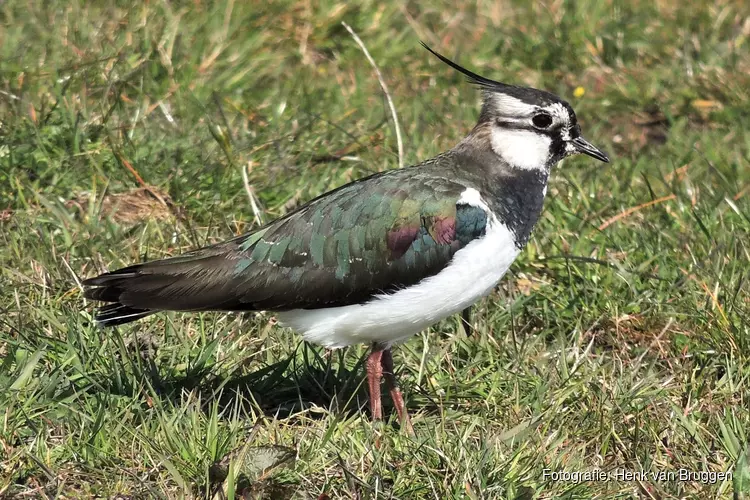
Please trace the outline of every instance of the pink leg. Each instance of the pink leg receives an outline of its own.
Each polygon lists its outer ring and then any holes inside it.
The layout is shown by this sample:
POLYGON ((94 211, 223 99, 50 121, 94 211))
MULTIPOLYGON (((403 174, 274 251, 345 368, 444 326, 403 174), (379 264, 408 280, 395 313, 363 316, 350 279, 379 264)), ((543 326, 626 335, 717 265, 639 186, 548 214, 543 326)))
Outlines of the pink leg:
POLYGON ((381 359, 384 351, 377 344, 373 344, 372 350, 366 362, 366 368, 368 383, 368 388, 370 400, 370 408, 373 421, 377 421, 382 420, 382 409, 380 384, 383 373, 381 359))
POLYGON ((392 355, 390 348, 383 351, 382 362, 382 368, 386 383, 399 418, 400 426, 404 428, 409 435, 415 435, 414 430, 400 390, 398 386, 394 372, 392 355))

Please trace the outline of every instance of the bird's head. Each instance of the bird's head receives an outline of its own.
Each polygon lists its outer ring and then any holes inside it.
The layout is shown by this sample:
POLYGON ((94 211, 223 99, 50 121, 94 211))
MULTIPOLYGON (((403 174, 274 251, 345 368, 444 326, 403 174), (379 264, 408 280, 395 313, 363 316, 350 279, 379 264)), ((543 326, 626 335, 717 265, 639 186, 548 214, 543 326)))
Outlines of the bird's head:
POLYGON ((532 88, 510 85, 485 78, 462 67, 423 44, 425 48, 445 63, 467 76, 470 82, 480 86, 483 92, 483 104, 477 128, 488 140, 493 152, 514 168, 529 169, 548 169, 565 157, 577 154, 585 154, 603 162, 609 162, 607 155, 583 138, 574 110, 567 102, 552 93, 532 88))

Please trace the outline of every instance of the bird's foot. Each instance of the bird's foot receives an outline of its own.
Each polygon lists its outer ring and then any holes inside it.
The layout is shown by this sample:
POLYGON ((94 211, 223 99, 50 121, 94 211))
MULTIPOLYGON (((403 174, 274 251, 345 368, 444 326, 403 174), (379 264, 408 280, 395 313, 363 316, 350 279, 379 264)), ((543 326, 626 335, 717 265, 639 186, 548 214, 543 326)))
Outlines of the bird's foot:
POLYGON ((383 373, 385 378, 386 386, 388 387, 393 403, 398 415, 400 425, 412 438, 415 434, 404 400, 396 379, 394 372, 392 355, 390 348, 383 351, 383 355, 381 360, 383 373))
POLYGON ((373 422, 379 422, 383 420, 382 407, 382 398, 380 386, 381 377, 385 377, 386 386, 389 391, 402 428, 412 437, 415 433, 402 394, 399 388, 394 374, 392 354, 390 348, 385 348, 378 344, 373 344, 372 351, 369 355, 366 364, 371 415, 373 422))
POLYGON ((383 373, 382 362, 382 358, 384 351, 376 345, 373 345, 372 353, 370 353, 366 362, 366 367, 371 415, 373 421, 378 421, 382 420, 382 404, 380 387, 380 383, 383 373))

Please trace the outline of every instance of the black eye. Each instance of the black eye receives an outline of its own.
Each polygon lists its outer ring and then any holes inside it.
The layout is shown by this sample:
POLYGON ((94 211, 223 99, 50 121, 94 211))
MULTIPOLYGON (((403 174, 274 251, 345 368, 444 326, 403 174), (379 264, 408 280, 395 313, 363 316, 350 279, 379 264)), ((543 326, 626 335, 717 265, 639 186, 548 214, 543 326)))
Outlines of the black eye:
POLYGON ((532 119, 532 123, 539 128, 544 129, 550 126, 553 122, 552 118, 549 114, 545 113, 540 113, 535 115, 532 119))

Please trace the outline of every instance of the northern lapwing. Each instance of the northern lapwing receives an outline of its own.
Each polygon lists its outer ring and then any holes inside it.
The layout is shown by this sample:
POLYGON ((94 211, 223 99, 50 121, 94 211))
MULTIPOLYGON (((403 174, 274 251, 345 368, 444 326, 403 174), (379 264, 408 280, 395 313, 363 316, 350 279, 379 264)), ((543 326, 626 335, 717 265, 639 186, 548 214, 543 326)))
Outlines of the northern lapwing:
POLYGON ((493 290, 527 242, 543 207, 551 167, 565 157, 581 153, 607 163, 607 156, 583 138, 573 109, 568 103, 550 92, 496 82, 463 68, 425 45, 437 58, 462 73, 482 90, 483 101, 477 125, 454 148, 412 167, 382 172, 351 182, 314 199, 290 213, 247 234, 175 257, 134 265, 85 280, 85 297, 110 303, 96 313, 97 322, 106 326, 128 323, 159 311, 274 311, 281 322, 299 332, 305 340, 332 349, 364 342, 372 346, 366 365, 372 419, 382 419, 380 384, 383 376, 402 425, 411 431, 411 424, 394 375, 391 348, 446 317, 463 310, 493 290))

